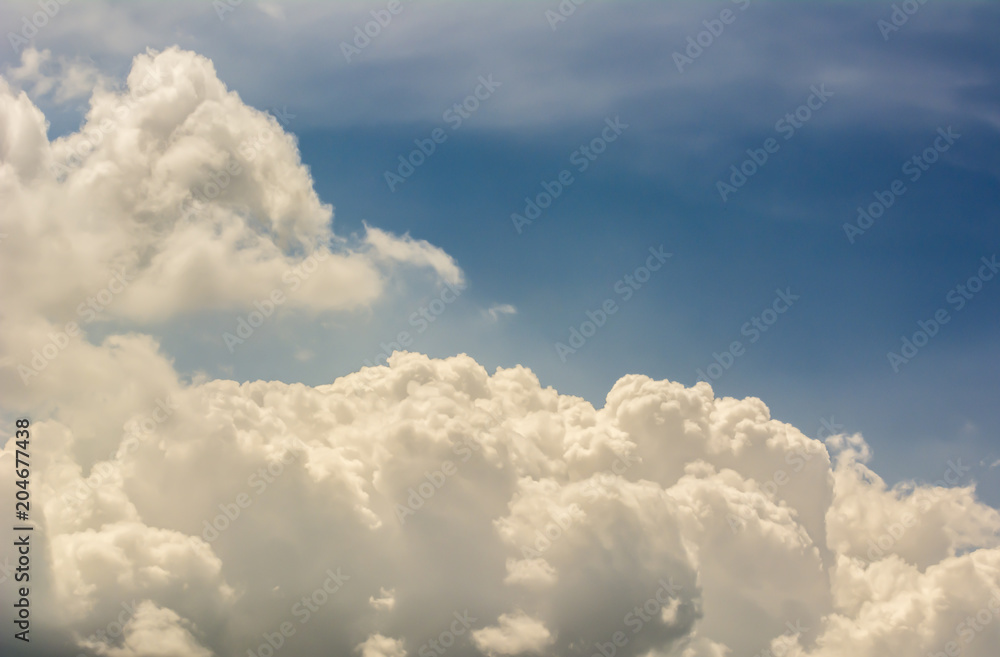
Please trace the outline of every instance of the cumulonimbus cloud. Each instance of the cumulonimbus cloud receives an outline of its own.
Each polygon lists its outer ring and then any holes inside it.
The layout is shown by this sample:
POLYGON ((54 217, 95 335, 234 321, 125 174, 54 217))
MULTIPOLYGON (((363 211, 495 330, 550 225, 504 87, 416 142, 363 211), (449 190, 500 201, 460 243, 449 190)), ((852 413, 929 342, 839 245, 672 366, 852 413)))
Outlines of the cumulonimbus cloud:
MULTIPOLYGON (((491 375, 467 355, 437 361, 415 353, 396 353, 387 365, 316 387, 270 382, 207 381, 177 388, 162 422, 131 423, 114 456, 85 469, 74 455, 82 447, 69 419, 57 416, 36 425, 38 434, 61 437, 36 446, 37 494, 43 508, 53 586, 45 594, 65 627, 94 649, 93 633, 115 618, 122 601, 142 601, 158 627, 175 617, 171 635, 218 655, 245 654, 287 623, 286 654, 312 654, 320 646, 347 654, 435 654, 432 645, 454 654, 600 654, 600 646, 624 655, 754 654, 767 647, 794 655, 880 655, 887 644, 926 653, 967 637, 966 655, 991 655, 1000 623, 959 626, 966 617, 986 616, 1000 584, 999 515, 976 500, 973 486, 888 488, 863 464, 868 449, 861 437, 832 437, 826 445, 771 417, 759 399, 716 398, 705 382, 692 387, 630 375, 616 383, 602 409, 542 386, 527 368, 499 369, 491 375)), ((0 467, 12 466, 13 446, 7 447, 0 467)))
MULTIPOLYGON (((366 239, 337 238, 295 146, 277 118, 252 109, 224 87, 205 58, 175 49, 137 57, 126 90, 96 92, 82 130, 50 142, 42 114, 26 95, 0 84, 0 187, 4 259, 3 386, 9 403, 33 416, 32 491, 39 540, 34 603, 52 613, 47 623, 89 657, 359 654, 363 657, 508 655, 707 656, 764 654, 825 657, 952 653, 951 643, 973 657, 992 655, 1000 637, 1000 513, 976 500, 974 485, 889 487, 866 466, 871 451, 859 435, 817 440, 778 420, 759 399, 717 398, 706 382, 692 387, 630 374, 613 385, 602 408, 542 386, 528 367, 487 370, 466 355, 441 360, 410 352, 321 386, 181 377, 152 334, 157 322, 208 308, 247 308, 311 256, 325 255, 294 304, 317 313, 370 304, 397 267, 423 268, 452 283, 462 272, 442 250, 420 240, 370 229, 366 239), (83 299, 106 287, 115 298, 102 312, 139 328, 99 339, 52 337, 58 355, 25 387, 15 367, 44 334, 62 332, 83 299)), ((10 441, 0 455, 0 471, 13 472, 16 446, 10 441)), ((13 483, 5 477, 0 495, 13 497, 13 483)))

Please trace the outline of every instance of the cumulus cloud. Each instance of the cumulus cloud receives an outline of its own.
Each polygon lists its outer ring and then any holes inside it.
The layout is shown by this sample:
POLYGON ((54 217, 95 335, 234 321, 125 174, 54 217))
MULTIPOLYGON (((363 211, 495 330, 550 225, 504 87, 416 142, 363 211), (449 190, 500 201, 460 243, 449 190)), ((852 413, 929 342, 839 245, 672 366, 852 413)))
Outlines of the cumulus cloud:
MULTIPOLYGON (((717 398, 705 382, 691 388, 632 374, 617 382, 602 409, 543 387, 525 367, 488 372, 466 355, 438 361, 416 353, 397 353, 358 382, 361 372, 315 388, 277 382, 204 381, 177 387, 175 409, 162 422, 120 437, 115 455, 88 468, 79 464, 80 432, 62 410, 35 427, 52 440, 36 445, 37 488, 49 541, 53 585, 44 594, 73 634, 87 637, 116 617, 121 600, 148 601, 167 621, 150 624, 182 646, 191 641, 214 654, 242 654, 264 633, 292 623, 285 654, 311 654, 321 645, 335 651, 397 657, 442 640, 454 654, 598 654, 598 646, 619 640, 618 655, 751 655, 769 646, 797 655, 883 655, 887 646, 902 646, 918 655, 967 636, 966 654, 987 656, 1000 633, 1000 622, 957 629, 965 618, 987 608, 1000 583, 997 512, 977 501, 973 487, 915 486, 890 491, 860 462, 869 452, 860 436, 837 437, 827 446, 770 417, 760 400, 717 398), (905 526, 902 518, 925 494, 933 511, 905 526), (882 548, 869 560, 869 540, 882 548)), ((138 613, 125 645, 150 634, 138 613)), ((0 467, 12 467, 13 444, 0 456, 0 467)))
POLYGON ((519 611, 513 614, 502 614, 498 620, 498 625, 484 628, 473 632, 473 642, 478 649, 488 655, 515 655, 527 653, 541 654, 544 648, 552 644, 554 639, 543 623, 530 617, 523 612, 519 611))
MULTIPOLYGON (((76 363, 111 353, 62 339, 103 323, 144 327, 199 313, 252 311, 264 304, 276 305, 278 316, 297 311, 306 315, 368 308, 383 295, 387 282, 421 270, 446 283, 462 282, 464 273, 447 253, 423 240, 392 234, 369 225, 362 236, 341 237, 333 232, 333 207, 319 201, 308 169, 302 164, 295 138, 276 117, 248 106, 219 79, 210 60, 194 53, 172 48, 136 56, 123 89, 101 86, 94 90, 80 130, 49 141, 46 119, 27 93, 0 78, 0 190, 6 210, 0 220, 1 276, 5 279, 4 364, 0 374, 16 391, 44 373, 55 378, 76 363), (72 352, 49 370, 54 352, 72 352)), ((23 66, 13 71, 15 85, 32 80, 48 57, 45 51, 25 50, 23 66)))
MULTIPOLYGON (((772 417, 763 401, 717 397, 706 382, 690 387, 631 374, 614 383, 602 408, 543 386, 528 367, 486 369, 465 354, 441 360, 397 351, 386 363, 318 386, 272 381, 238 382, 179 373, 156 337, 157 322, 215 308, 247 308, 296 271, 287 307, 312 314, 367 306, 404 267, 456 284, 463 272, 444 251, 424 241, 367 227, 364 237, 341 238, 331 230, 332 209, 319 201, 292 137, 276 118, 247 106, 219 80, 207 58, 173 49, 137 56, 125 90, 97 90, 81 131, 49 141, 44 116, 26 94, 0 83, 0 171, 5 293, 2 339, 4 403, 32 417, 32 497, 38 540, 33 605, 51 611, 50 627, 87 656, 260 655, 280 642, 282 655, 359 654, 364 657, 511 655, 525 654, 713 657, 760 653, 820 657, 953 652, 952 643, 972 657, 992 656, 1000 636, 1000 513, 980 502, 960 463, 942 464, 943 484, 887 486, 869 467, 872 452, 860 434, 817 440, 772 417), (68 321, 86 324, 87 296, 95 297, 106 332, 68 334, 68 321), (37 358, 45 365, 25 386, 16 365, 37 358)), ((0 471, 13 472, 16 444, 9 440, 0 455, 0 471)), ((3 479, 0 496, 13 497, 13 481, 3 479)), ((6 525, 0 540, 14 541, 6 525)))
POLYGON ((159 608, 147 600, 138 606, 134 616, 124 625, 122 646, 118 646, 100 642, 85 641, 82 645, 93 650, 99 655, 110 657, 213 657, 211 651, 199 645, 191 632, 195 624, 180 619, 173 611, 159 608))
POLYGON ((380 610, 391 611, 395 606, 395 591, 391 590, 387 591, 385 588, 381 588, 379 592, 379 597, 377 598, 373 596, 369 598, 369 604, 375 609, 380 610))
POLYGON ((406 657, 406 651, 401 641, 380 635, 381 634, 374 634, 357 647, 356 651, 360 653, 362 657, 406 657))
POLYGON ((145 323, 196 310, 245 307, 279 289, 289 293, 288 306, 314 310, 346 309, 370 304, 380 293, 388 271, 403 265, 429 268, 451 283, 461 279, 461 271, 447 254, 426 242, 368 227, 366 236, 350 242, 332 232, 332 208, 318 200, 307 168, 301 163, 295 139, 274 117, 248 106, 219 80, 209 59, 176 48, 137 56, 125 90, 95 90, 81 130, 49 142, 45 136, 45 119, 25 95, 0 85, 0 96, 5 105, 0 186, 10 209, 3 226, 19 249, 5 260, 5 275, 13 281, 12 290, 30 287, 31 292, 13 301, 53 315, 73 315, 80 303, 107 285, 110 276, 123 271, 128 284, 103 314, 145 323), (62 263, 58 272, 41 269, 53 261, 62 263))

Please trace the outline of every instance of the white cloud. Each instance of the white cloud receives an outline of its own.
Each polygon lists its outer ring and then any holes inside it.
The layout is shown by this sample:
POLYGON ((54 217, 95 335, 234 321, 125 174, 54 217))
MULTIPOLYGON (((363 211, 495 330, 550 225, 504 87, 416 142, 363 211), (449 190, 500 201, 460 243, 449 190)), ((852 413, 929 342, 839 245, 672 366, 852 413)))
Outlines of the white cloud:
POLYGON ((104 641, 93 642, 87 641, 82 644, 99 654, 109 657, 213 657, 211 651, 199 645, 191 631, 196 628, 193 623, 183 620, 175 613, 167 609, 162 609, 147 600, 138 605, 134 616, 128 620, 124 627, 122 646, 110 645, 104 641))
POLYGON ((285 20, 286 16, 283 7, 279 4, 267 2, 260 2, 255 5, 258 9, 273 19, 278 20, 285 20))
POLYGON ((2 85, 0 99, 13 110, 4 114, 2 189, 9 208, 4 225, 12 258, 5 259, 4 273, 12 282, 12 289, 31 289, 14 302, 48 314, 73 317, 79 303, 105 286, 111 273, 123 270, 132 281, 105 311, 105 315, 146 323, 205 309, 248 308, 277 289, 288 295, 285 307, 317 311, 365 307, 380 296, 386 277, 400 266, 429 268, 449 282, 462 280, 462 272, 446 253, 422 240, 395 236, 370 226, 362 241, 348 241, 332 233, 332 207, 319 201, 294 139, 273 117, 248 106, 219 80, 210 60, 175 48, 136 57, 125 91, 96 90, 81 130, 48 143, 43 117, 28 100, 2 85), (60 262, 58 273, 40 263, 60 262))
MULTIPOLYGON (((68 396, 55 419, 36 423, 36 488, 51 546, 53 588, 38 592, 46 604, 65 611, 58 622, 84 637, 114 618, 121 600, 146 600, 196 626, 199 646, 222 655, 291 618, 292 603, 318 589, 333 568, 350 577, 301 632, 287 639, 296 652, 325 649, 394 656, 464 627, 455 617, 467 609, 469 628, 449 640, 485 654, 560 653, 606 641, 622 630, 630 639, 620 654, 753 654, 776 640, 796 646, 787 653, 825 657, 850 653, 873 657, 894 644, 916 653, 943 649, 962 619, 984 607, 1000 584, 999 517, 968 488, 889 490, 860 461, 871 452, 859 436, 837 440, 828 448, 771 417, 760 400, 715 398, 707 383, 692 387, 630 375, 615 384, 603 409, 544 387, 523 367, 488 373, 468 356, 437 360, 399 352, 357 386, 357 373, 317 388, 274 382, 205 381, 175 385, 175 410, 147 434, 104 438, 121 449, 104 465, 80 467, 90 421, 68 396), (927 494, 930 508, 869 563, 866 546, 893 528, 927 494), (633 635, 640 609, 667 577, 678 583, 676 599, 655 607, 633 635), (242 617, 255 633, 233 636, 223 629, 242 617), (296 557, 279 568, 268 567, 291 550, 296 557), (787 624, 800 622, 804 632, 787 636, 787 624), (400 522, 398 509, 411 504, 414 511, 400 522), (64 497, 81 490, 79 503, 64 497)), ((999 633, 1000 621, 977 634, 965 654, 987 657, 999 633)), ((121 427, 132 415, 112 404, 101 410, 121 427)), ((13 445, 7 445, 0 467, 13 467, 13 445)))
MULTIPOLYGON (((126 374, 108 361, 130 351, 118 364, 132 368, 142 359, 151 367, 139 376, 173 370, 153 339, 117 336, 100 348, 73 336, 73 325, 87 330, 100 324, 152 327, 179 317, 223 312, 236 324, 236 318, 269 303, 278 317, 367 309, 382 297, 389 281, 402 281, 419 269, 442 282, 463 281, 463 272, 448 254, 425 241, 368 227, 364 236, 343 238, 332 232, 332 208, 317 197, 309 171, 301 162, 295 138, 272 116, 250 107, 220 81, 210 60, 193 53, 175 48, 136 56, 125 89, 97 88, 80 130, 50 142, 46 135, 46 118, 27 96, 0 78, 0 191, 6 211, 0 218, 0 274, 7 283, 0 326, 5 339, 0 379, 19 398, 43 401, 79 384, 78 377, 105 376, 111 381, 126 374)), ((36 50, 24 56, 42 58, 36 50)))
MULTIPOLYGON (((602 409, 542 385, 528 368, 487 370, 466 355, 441 360, 399 352, 385 365, 319 385, 214 380, 201 373, 182 378, 153 334, 157 322, 218 308, 247 308, 299 268, 315 264, 288 305, 306 314, 369 306, 403 267, 424 269, 449 284, 462 281, 462 271, 448 254, 424 241, 368 227, 364 238, 340 238, 331 231, 332 209, 319 201, 292 137, 273 118, 247 106, 220 82, 209 60, 174 48, 137 57, 125 92, 98 90, 81 131, 49 143, 43 115, 27 96, 0 82, 0 232, 5 290, 2 385, 5 409, 32 417, 32 494, 47 577, 33 587, 33 605, 53 611, 53 628, 95 655, 238 655, 290 622, 283 654, 360 654, 364 657, 402 657, 433 641, 450 641, 456 654, 589 654, 621 633, 629 638, 619 656, 755 654, 770 645, 798 657, 937 653, 956 640, 969 657, 990 657, 1000 639, 1000 622, 989 606, 1000 583, 1000 513, 976 500, 974 487, 888 486, 866 466, 872 452, 860 435, 832 437, 826 445, 773 418, 761 400, 718 398, 705 382, 692 387, 630 374, 614 384, 602 409), (82 301, 108 289, 102 317, 132 325, 108 324, 106 338, 60 335, 82 301), (186 216, 178 207, 243 151, 244 159, 216 199, 186 216), (121 615, 123 601, 136 601, 113 641, 89 638, 121 615), (37 354, 45 367, 24 387, 16 367, 37 354), (89 141, 93 146, 63 178, 51 169, 89 141), (678 584, 669 603, 655 597, 665 578, 678 584), (962 623, 981 612, 989 616, 976 631, 962 623), (99 141, 91 130, 115 119, 99 141), (134 281, 113 283, 122 267, 134 281)), ((0 451, 0 470, 14 470, 15 444, 0 451)), ((12 499, 13 481, 0 480, 0 497, 12 499)), ((3 544, 14 541, 9 525, 0 531, 3 544)))
POLYGON ((110 83, 109 79, 100 73, 92 63, 79 60, 71 60, 61 56, 53 58, 50 50, 40 50, 30 47, 21 51, 21 66, 8 68, 7 78, 25 87, 29 94, 38 97, 51 94, 53 100, 59 105, 73 99, 90 96, 94 89, 107 87, 110 83))
POLYGON ((406 657, 406 651, 401 641, 377 634, 373 634, 363 643, 356 647, 356 651, 361 653, 361 657, 406 657))
POLYGON ((369 599, 369 603, 375 610, 390 611, 395 607, 395 590, 387 590, 384 588, 380 588, 379 597, 371 596, 369 599))
POLYGON ((295 352, 294 357, 297 361, 302 362, 307 362, 315 358, 316 354, 312 350, 308 349, 300 349, 295 352))
POLYGON ((489 316, 493 322, 498 322, 501 315, 512 315, 517 314, 517 310, 512 304, 495 304, 486 311, 487 316, 489 316))
POLYGON ((478 649, 488 655, 542 654, 543 650, 552 644, 554 639, 543 623, 519 611, 513 614, 502 614, 498 620, 498 626, 485 628, 473 632, 473 641, 478 649))
POLYGON ((395 236, 366 224, 366 242, 372 246, 378 257, 390 262, 406 263, 417 266, 425 266, 433 268, 443 280, 454 285, 462 283, 464 279, 462 272, 452 258, 442 250, 430 244, 424 240, 414 240, 407 234, 401 237, 395 236))

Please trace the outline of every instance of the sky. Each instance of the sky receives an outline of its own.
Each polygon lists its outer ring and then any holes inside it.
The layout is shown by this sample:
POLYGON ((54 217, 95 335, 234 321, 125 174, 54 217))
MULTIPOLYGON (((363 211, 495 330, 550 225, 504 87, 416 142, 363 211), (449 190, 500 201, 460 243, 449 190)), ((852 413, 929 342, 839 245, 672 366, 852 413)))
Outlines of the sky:
MULTIPOLYGON (((339 530, 306 526, 312 513, 358 533, 340 556, 357 579, 335 603, 344 619, 276 651, 304 655, 320 644, 371 657, 414 656, 449 615, 479 605, 452 654, 588 654, 624 623, 614 604, 656 596, 654 572, 673 571, 677 584, 653 629, 616 648, 622 655, 753 655, 800 619, 813 629, 790 632, 794 655, 935 653, 961 632, 936 594, 960 587, 998 587, 1000 478, 996 365, 1000 356, 999 87, 1000 8, 989 2, 409 2, 52 2, 5 3, 0 56, 3 343, 0 364, 4 431, 26 416, 48 440, 38 448, 40 635, 91 655, 240 655, 283 618, 274 598, 322 585, 324 542, 344 538, 339 530), (405 522, 393 502, 435 475, 461 434, 491 437, 442 492, 439 509, 405 522), (254 486, 243 473, 276 461, 291 471, 255 508, 256 520, 209 542, 200 521, 254 486), (550 519, 549 501, 573 518, 553 552, 529 558, 516 548, 550 519), (923 520, 873 561, 870 545, 912 508, 923 520), (87 638, 132 597, 131 628, 109 642, 87 638), (822 456, 770 493, 761 485, 813 447, 822 456), (259 578, 254 569, 291 551, 299 560, 285 578, 259 578), (419 605, 436 569, 456 568, 428 610, 419 605), (601 478, 624 454, 643 454, 640 467, 601 478), (126 436, 148 416, 153 426, 129 448, 126 436), (66 509, 65 494, 81 484, 86 494, 66 509), (101 462, 112 473, 86 485, 101 462), (741 573, 739 558, 760 566, 741 573)), ((0 461, 12 500, 13 428, 0 461)), ((965 643, 966 654, 988 654, 989 635, 965 643)), ((970 593, 955 606, 975 612, 985 604, 970 593)))

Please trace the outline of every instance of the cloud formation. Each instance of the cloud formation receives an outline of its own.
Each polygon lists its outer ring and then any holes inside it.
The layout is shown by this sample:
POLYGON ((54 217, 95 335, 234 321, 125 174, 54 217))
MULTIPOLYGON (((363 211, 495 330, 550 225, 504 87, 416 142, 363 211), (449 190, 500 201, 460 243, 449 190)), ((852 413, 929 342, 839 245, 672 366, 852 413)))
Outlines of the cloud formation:
MULTIPOLYGON (((154 630, 220 655, 243 654, 265 629, 293 623, 287 654, 308 654, 320 645, 398 657, 444 636, 452 654, 594 654, 616 636, 628 638, 619 655, 754 653, 771 644, 798 655, 867 655, 939 649, 962 635, 961 621, 987 608, 1000 583, 999 515, 976 500, 973 487, 889 489, 863 465, 868 448, 859 436, 832 438, 826 446, 771 418, 760 400, 716 399, 705 382, 692 388, 631 374, 614 385, 603 409, 545 387, 524 367, 488 373, 466 355, 437 361, 418 354, 396 353, 387 365, 315 388, 275 382, 208 381, 178 390, 177 410, 153 433, 121 446, 114 458, 84 470, 73 456, 78 438, 60 416, 36 426, 40 434, 65 437, 38 449, 38 490, 42 489, 54 587, 48 592, 65 625, 83 638, 114 618, 122 600, 141 600, 152 621, 137 613, 124 635, 135 644, 154 630), (341 591, 319 595, 330 570, 346 575, 341 591), (872 559, 865 553, 869 541, 904 532, 872 559), (907 512, 920 510, 923 495, 932 509, 907 522, 907 512), (456 615, 475 618, 466 632, 456 615)), ((980 622, 982 630, 969 637, 966 655, 988 655, 1000 625, 980 622)), ((2 466, 14 457, 8 446, 2 466)))
MULTIPOLYGON (((5 234, 1 274, 6 282, 5 350, 15 366, 4 368, 3 376, 28 383, 52 357, 40 358, 34 353, 45 348, 37 336, 54 335, 52 349, 62 350, 63 334, 74 337, 74 329, 111 320, 144 327, 194 313, 252 310, 280 298, 278 312, 300 311, 308 314, 368 308, 383 295, 387 280, 408 271, 425 270, 442 282, 462 283, 464 274, 448 254, 430 243, 366 226, 366 235, 347 238, 334 234, 332 208, 318 199, 308 169, 302 164, 295 139, 274 116, 248 106, 219 80, 210 60, 193 53, 175 48, 136 56, 125 88, 97 87, 80 130, 49 142, 45 117, 28 96, 0 78, 0 105, 4 108, 0 133, 0 188, 7 210, 0 221, 0 233, 5 234)), ((14 71, 16 80, 27 81, 26 67, 49 56, 27 49, 23 68, 14 71)))
MULTIPOLYGON (((395 657, 414 654, 432 642, 456 655, 599 654, 600 646, 615 645, 618 654, 753 654, 768 646, 796 655, 880 655, 889 644, 920 654, 968 636, 965 655, 989 655, 1000 623, 958 626, 989 606, 1000 585, 999 514, 975 500, 974 486, 887 488, 864 464, 869 452, 861 436, 830 438, 827 446, 772 418, 758 399, 715 398, 705 382, 693 388, 630 374, 615 385, 602 409, 542 386, 527 368, 499 369, 492 376, 466 355, 437 361, 415 353, 396 353, 387 365, 315 388, 277 382, 210 381, 177 388, 176 410, 151 434, 122 439, 115 457, 85 469, 74 455, 82 447, 69 419, 57 416, 35 426, 40 435, 63 437, 37 446, 38 494, 44 506, 53 586, 45 594, 73 635, 86 638, 115 618, 122 601, 139 600, 139 611, 123 628, 124 648, 83 641, 96 654, 147 654, 137 647, 161 633, 190 654, 240 655, 289 621, 286 654, 311 654, 318 646, 395 657), (870 541, 882 548, 873 558, 866 553, 870 541), (330 577, 339 573, 344 582, 335 590, 330 577)), ((12 444, 0 459, 0 468, 12 464, 12 444)))
POLYGON ((76 301, 103 286, 109 273, 123 268, 133 280, 108 313, 137 321, 154 321, 177 313, 252 303, 261 290, 284 286, 289 274, 311 254, 329 253, 330 257, 290 300, 291 305, 315 310, 350 308, 369 303, 381 293, 383 263, 430 267, 454 283, 462 274, 448 254, 424 241, 398 237, 374 228, 354 244, 332 233, 332 207, 319 202, 292 135, 284 131, 276 118, 246 105, 218 79, 210 60, 175 48, 136 57, 125 91, 96 90, 81 130, 48 143, 44 119, 25 94, 18 94, 5 83, 1 91, 5 106, 3 192, 12 205, 8 228, 12 241, 35 247, 6 266, 15 283, 39 279, 38 263, 62 262, 61 275, 46 285, 31 285, 36 305, 53 314, 76 310, 76 301))
MULTIPOLYGON (((80 131, 49 142, 44 116, 27 95, 0 82, 0 196, 9 211, 3 214, 3 389, 8 405, 34 417, 33 484, 44 576, 35 587, 36 605, 52 612, 51 626, 89 657, 359 654, 363 657, 508 655, 707 656, 763 654, 820 657, 939 653, 953 642, 973 657, 991 656, 1000 637, 1000 513, 976 500, 974 484, 888 487, 867 465, 871 452, 861 435, 816 440, 774 418, 759 399, 718 398, 706 382, 691 387, 629 374, 613 385, 602 408, 543 386, 526 366, 488 371, 465 354, 443 360, 397 351, 386 363, 316 387, 268 380, 242 383, 179 374, 154 335, 159 322, 216 309, 250 310, 275 289, 288 290, 287 308, 314 314, 369 306, 402 269, 425 270, 444 283, 459 283, 463 272, 445 252, 424 241, 368 227, 363 238, 337 237, 291 136, 277 118, 247 106, 218 79, 210 60, 172 48, 137 56, 125 90, 97 90, 80 131), (46 365, 25 383, 19 367, 37 353, 46 365)), ((14 442, 0 452, 0 471, 13 472, 14 442)))

